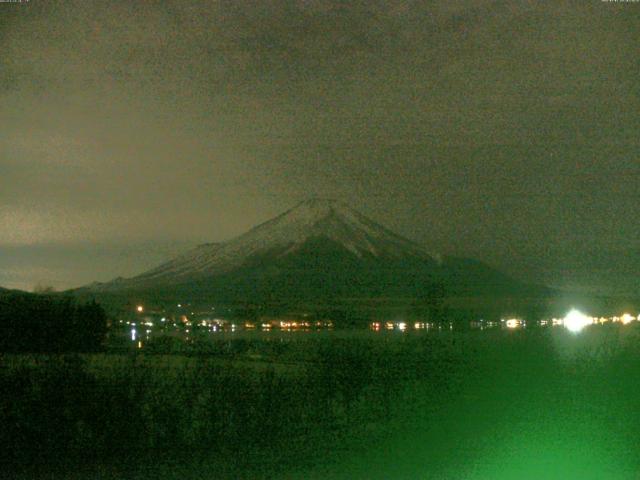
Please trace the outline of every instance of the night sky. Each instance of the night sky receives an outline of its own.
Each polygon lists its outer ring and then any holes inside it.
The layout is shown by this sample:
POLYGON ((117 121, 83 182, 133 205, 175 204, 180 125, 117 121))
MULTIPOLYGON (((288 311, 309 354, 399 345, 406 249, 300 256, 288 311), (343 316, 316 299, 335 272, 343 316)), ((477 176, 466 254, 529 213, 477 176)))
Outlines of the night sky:
POLYGON ((524 280, 609 293, 637 293, 640 286, 640 158, 640 4, 592 0, 541 2, 534 0, 409 1, 375 0, 342 2, 323 0, 186 2, 33 0, 21 3, 0 3, 0 286, 31 289, 37 284, 65 288, 140 272, 195 244, 229 239, 313 195, 340 199, 377 221, 438 253, 476 257, 524 280))

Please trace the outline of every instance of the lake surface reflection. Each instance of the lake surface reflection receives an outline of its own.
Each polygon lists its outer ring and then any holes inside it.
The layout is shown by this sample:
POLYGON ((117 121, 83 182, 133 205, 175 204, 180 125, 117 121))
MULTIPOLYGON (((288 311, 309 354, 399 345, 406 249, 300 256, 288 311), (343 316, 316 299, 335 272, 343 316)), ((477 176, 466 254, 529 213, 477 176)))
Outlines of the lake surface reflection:
POLYGON ((4 453, 29 460, 33 448, 45 465, 20 478, 69 478, 68 470, 89 472, 72 478, 149 478, 354 479, 636 479, 640 468, 640 352, 640 325, 633 321, 590 324, 579 331, 558 327, 434 328, 379 329, 295 331, 246 329, 231 331, 155 344, 152 337, 140 349, 79 356, 11 356, 4 358, 0 378, 4 393, 3 422, 13 446, 4 453), (51 474, 54 464, 68 462, 58 467, 59 477, 51 474), (79 471, 82 459, 91 461, 79 471))

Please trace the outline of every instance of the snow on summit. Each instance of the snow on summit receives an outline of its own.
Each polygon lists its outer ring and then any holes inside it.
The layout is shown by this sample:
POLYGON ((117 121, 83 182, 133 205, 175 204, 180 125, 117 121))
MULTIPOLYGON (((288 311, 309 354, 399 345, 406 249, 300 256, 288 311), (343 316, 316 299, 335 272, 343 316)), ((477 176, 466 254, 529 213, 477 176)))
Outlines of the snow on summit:
POLYGON ((129 280, 134 284, 159 281, 167 281, 220 274, 241 267, 250 257, 277 251, 280 256, 294 252, 309 240, 321 238, 327 239, 341 246, 358 257, 403 258, 411 257, 429 259, 429 255, 418 245, 394 233, 369 219, 342 202, 329 199, 315 198, 300 203, 293 208, 270 220, 227 242, 215 244, 204 244, 156 268, 129 280))
POLYGON ((265 248, 292 244, 292 249, 310 238, 325 237, 341 245, 358 256, 369 254, 376 256, 426 256, 420 247, 377 224, 342 202, 333 200, 316 198, 301 203, 290 210, 271 220, 256 227, 232 242, 239 252, 250 254, 265 248))

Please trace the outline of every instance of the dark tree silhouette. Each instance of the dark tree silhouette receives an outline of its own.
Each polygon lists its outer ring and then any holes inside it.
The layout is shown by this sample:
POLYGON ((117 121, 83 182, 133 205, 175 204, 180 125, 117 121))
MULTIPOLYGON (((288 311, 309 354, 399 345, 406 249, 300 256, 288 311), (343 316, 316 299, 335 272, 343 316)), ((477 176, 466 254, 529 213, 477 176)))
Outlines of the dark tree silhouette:
POLYGON ((30 294, 23 292, 8 292, 0 295, 0 351, 12 352, 87 352, 100 350, 107 334, 107 319, 103 308, 95 302, 79 304, 71 297, 50 295, 30 294))

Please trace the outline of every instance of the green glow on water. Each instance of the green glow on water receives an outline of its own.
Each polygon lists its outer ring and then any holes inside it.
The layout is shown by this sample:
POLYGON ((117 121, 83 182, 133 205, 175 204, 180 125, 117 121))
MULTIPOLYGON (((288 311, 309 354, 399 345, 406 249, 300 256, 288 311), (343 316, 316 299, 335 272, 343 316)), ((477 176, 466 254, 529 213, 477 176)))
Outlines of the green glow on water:
POLYGON ((506 434, 493 438, 493 447, 481 449, 465 469, 460 464, 452 470, 463 470, 458 473, 451 472, 453 479, 463 472, 463 478, 478 480, 525 479, 612 479, 635 478, 633 465, 625 459, 625 446, 613 433, 609 426, 597 419, 577 415, 569 416, 564 412, 565 418, 550 418, 537 425, 520 426, 514 424, 514 430, 520 430, 510 435, 506 434))
POLYGON ((429 396, 428 385, 416 386, 407 397, 408 403, 404 417, 398 420, 394 433, 364 454, 357 452, 321 474, 304 478, 358 479, 571 480, 628 480, 640 478, 640 456, 637 447, 640 443, 640 390, 636 380, 640 375, 640 345, 635 337, 626 338, 624 330, 592 328, 577 335, 563 329, 532 340, 524 335, 511 341, 506 337, 480 347, 459 382, 459 390, 437 400, 431 411, 417 400, 429 396))

